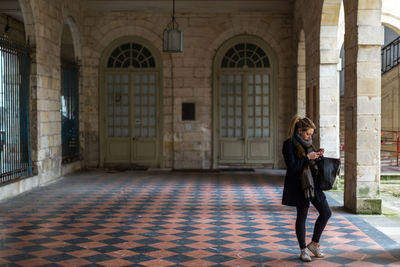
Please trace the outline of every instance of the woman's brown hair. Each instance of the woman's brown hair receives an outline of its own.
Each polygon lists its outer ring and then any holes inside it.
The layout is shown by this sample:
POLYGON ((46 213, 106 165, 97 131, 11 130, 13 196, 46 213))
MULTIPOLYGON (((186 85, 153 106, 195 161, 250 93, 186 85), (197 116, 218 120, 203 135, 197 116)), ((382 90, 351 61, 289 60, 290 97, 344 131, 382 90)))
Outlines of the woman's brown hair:
POLYGON ((296 130, 300 128, 303 131, 305 131, 311 128, 315 130, 316 128, 315 124, 312 121, 312 120, 306 117, 302 118, 298 115, 295 115, 292 119, 290 123, 290 125, 288 133, 288 138, 292 138, 296 130))

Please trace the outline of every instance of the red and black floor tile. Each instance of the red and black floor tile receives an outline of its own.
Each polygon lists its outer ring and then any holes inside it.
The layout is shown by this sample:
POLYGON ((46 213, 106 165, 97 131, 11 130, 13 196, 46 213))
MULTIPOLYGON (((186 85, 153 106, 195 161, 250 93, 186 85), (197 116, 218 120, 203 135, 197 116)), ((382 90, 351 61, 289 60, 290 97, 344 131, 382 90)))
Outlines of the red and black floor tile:
MULTIPOLYGON (((294 231, 295 209, 281 205, 282 178, 256 173, 181 173, 122 172, 118 173, 87 173, 65 178, 58 182, 0 203, 0 266, 197 266, 400 266, 399 245, 355 215, 335 209, 321 240, 326 257, 322 259, 313 258, 311 263, 305 264, 298 259, 299 250, 294 231)), ((317 216, 316 211, 311 207, 307 223, 308 241, 311 237, 312 226, 317 216)))

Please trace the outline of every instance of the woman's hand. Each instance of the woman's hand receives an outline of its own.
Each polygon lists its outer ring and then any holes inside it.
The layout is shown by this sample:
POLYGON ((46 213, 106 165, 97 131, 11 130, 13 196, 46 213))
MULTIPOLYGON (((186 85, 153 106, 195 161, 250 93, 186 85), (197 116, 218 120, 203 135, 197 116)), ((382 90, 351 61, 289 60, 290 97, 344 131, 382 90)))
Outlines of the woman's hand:
POLYGON ((319 152, 311 152, 307 154, 308 159, 313 160, 314 160, 320 157, 320 156, 319 152))
POLYGON ((324 149, 322 148, 320 148, 317 153, 319 154, 319 157, 323 156, 324 152, 324 149))

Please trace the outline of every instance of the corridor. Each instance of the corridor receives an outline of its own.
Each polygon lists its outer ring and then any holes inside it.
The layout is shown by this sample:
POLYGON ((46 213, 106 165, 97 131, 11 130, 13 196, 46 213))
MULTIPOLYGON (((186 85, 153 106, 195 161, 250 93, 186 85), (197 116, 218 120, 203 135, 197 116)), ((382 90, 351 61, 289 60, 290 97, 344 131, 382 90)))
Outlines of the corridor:
MULTIPOLYGON (((47 186, 32 190, 19 196, 0 203, 0 266, 213 266, 298 266, 303 263, 297 258, 299 251, 294 231, 295 209, 280 205, 283 179, 282 172, 277 171, 253 172, 208 172, 200 173, 140 171, 110 172, 97 171, 74 174, 47 186)), ((333 214, 320 242, 327 256, 323 259, 313 258, 313 262, 301 266, 400 266, 399 245, 375 229, 358 216, 344 212, 333 199, 329 198, 333 214)), ((311 208, 308 221, 308 242, 311 237, 311 226, 316 218, 316 211, 311 208)))

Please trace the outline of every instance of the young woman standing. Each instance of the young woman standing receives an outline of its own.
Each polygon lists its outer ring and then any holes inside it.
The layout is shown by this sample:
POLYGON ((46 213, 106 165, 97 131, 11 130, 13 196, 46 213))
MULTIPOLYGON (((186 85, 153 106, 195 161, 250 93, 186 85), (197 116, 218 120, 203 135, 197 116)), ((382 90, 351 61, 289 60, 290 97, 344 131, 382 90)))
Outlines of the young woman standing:
POLYGON ((301 251, 300 254, 300 259, 307 262, 311 261, 309 250, 317 257, 325 257, 320 248, 319 243, 321 235, 331 215, 331 211, 329 207, 324 193, 314 181, 318 172, 315 160, 322 156, 324 151, 321 149, 316 151, 312 144, 312 136, 316 127, 314 123, 308 118, 296 115, 291 121, 287 139, 283 145, 283 154, 287 169, 284 186, 282 204, 290 206, 295 206, 297 210, 297 215, 295 227, 296 234, 301 251), (315 223, 312 241, 306 246, 306 219, 311 202, 320 214, 315 223))

